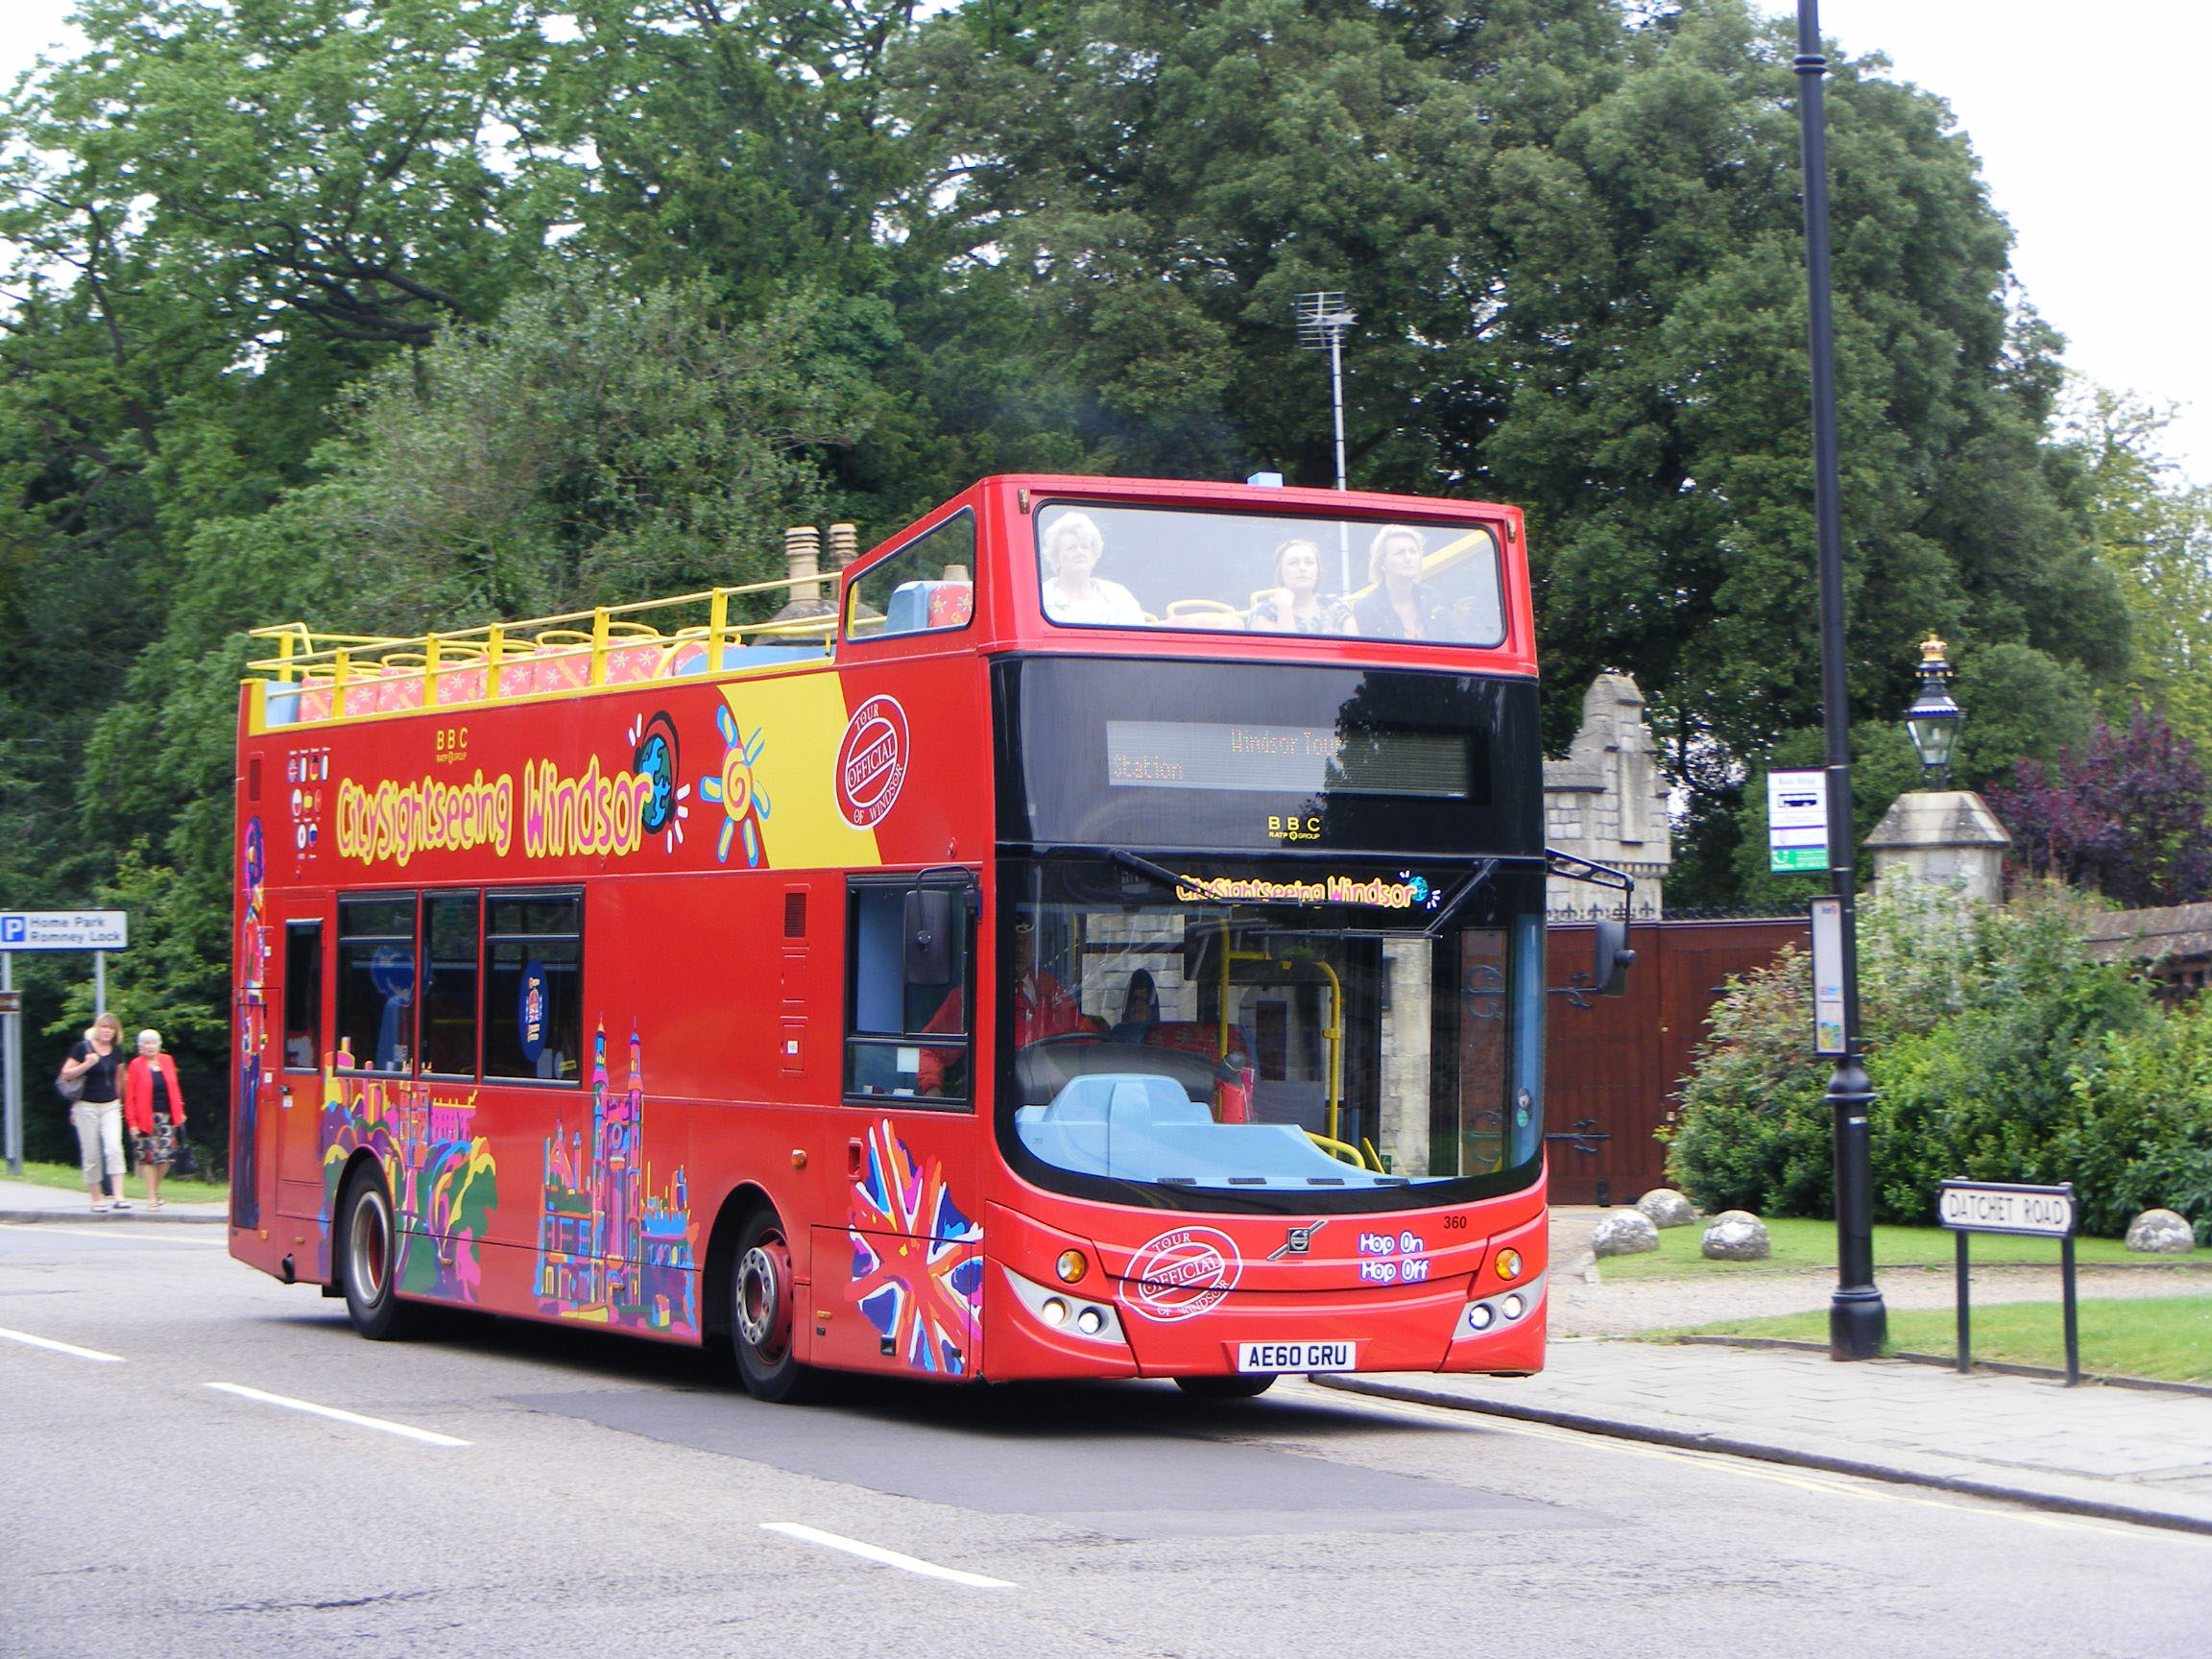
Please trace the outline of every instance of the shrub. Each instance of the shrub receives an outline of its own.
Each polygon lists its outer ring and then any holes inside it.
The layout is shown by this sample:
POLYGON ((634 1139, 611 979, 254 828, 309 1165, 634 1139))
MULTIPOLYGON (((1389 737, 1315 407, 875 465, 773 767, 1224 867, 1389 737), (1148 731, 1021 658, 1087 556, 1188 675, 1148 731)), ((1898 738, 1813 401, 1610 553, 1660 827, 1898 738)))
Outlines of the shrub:
MULTIPOLYGON (((2087 953, 2082 900, 2061 888, 2039 887, 2002 908, 1973 904, 1943 884, 1898 882, 1875 893, 1860 908, 1863 1011, 1877 1098, 1870 1118, 1876 1219, 1911 1224, 1933 1220, 1936 1184, 1949 1177, 2077 1185, 2085 1230, 2117 1234, 2138 1209, 2160 1203, 2212 1224, 2212 1011, 2160 1012, 2143 982, 2087 953)), ((1832 1214, 1832 1127, 1823 1096, 1832 1063, 1811 1056, 1810 965, 1794 948, 1733 984, 1718 1007, 1667 1140, 1671 1179, 1704 1208, 1743 1207, 1772 1214, 1832 1214)))

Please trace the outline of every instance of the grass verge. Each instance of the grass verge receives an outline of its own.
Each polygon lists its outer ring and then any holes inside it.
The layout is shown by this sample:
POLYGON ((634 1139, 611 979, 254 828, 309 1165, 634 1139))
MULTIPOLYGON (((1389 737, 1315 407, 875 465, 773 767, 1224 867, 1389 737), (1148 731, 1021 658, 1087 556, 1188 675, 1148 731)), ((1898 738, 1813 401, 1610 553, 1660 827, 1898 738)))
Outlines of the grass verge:
MULTIPOLYGON (((1746 1263, 1705 1260, 1699 1253, 1702 1225, 1661 1230, 1659 1250, 1632 1256, 1606 1258, 1599 1263, 1601 1277, 1607 1281, 1834 1268, 1837 1261, 1835 1223, 1825 1220, 1777 1218, 1766 1220, 1773 1252, 1767 1262, 1746 1263)), ((1878 1226, 1872 1231, 1876 1267, 1949 1266, 1955 1260, 1954 1235, 1942 1228, 1878 1226)), ((2060 1252, 2058 1240, 1977 1234, 1971 1243, 1974 1265, 2058 1264, 2060 1252)), ((2212 1258, 2203 1252, 2174 1258, 2128 1252, 2122 1239, 2077 1238, 2077 1260, 2081 1265, 2122 1263, 2180 1268, 2212 1266, 2212 1258)))
MULTIPOLYGON (((215 1202, 227 1200, 229 1191, 226 1183, 171 1176, 162 1181, 161 1191, 165 1202, 215 1202)), ((82 1169, 74 1165, 25 1162, 20 1179, 31 1185, 84 1192, 82 1169)), ((134 1203, 144 1200, 145 1184, 135 1170, 127 1180, 126 1193, 134 1203)))
MULTIPOLYGON (((2212 1384, 2212 1296, 2083 1300, 2079 1306, 2080 1362, 2085 1373, 2212 1384)), ((2062 1369, 2064 1357, 2061 1310, 2055 1291, 2053 1301, 1976 1306, 1972 1313, 1972 1352, 1975 1359, 2062 1369)), ((1686 1335, 1745 1336, 1827 1343, 1828 1313, 1825 1310, 1798 1314, 1728 1320, 1650 1334, 1644 1339, 1666 1342, 1686 1335)), ((1885 1353, 1951 1354, 1956 1349, 1956 1318, 1951 1310, 1890 1310, 1885 1353)))

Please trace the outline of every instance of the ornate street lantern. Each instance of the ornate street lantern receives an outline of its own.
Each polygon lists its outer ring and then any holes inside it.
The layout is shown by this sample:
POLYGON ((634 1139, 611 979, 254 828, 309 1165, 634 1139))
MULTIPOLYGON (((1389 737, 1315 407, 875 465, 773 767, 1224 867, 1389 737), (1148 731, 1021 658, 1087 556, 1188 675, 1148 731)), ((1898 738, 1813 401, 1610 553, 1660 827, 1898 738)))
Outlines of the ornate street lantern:
POLYGON ((1923 659, 1919 666, 1920 689, 1916 700, 1906 715, 1907 730, 1932 787, 1947 789, 1950 785, 1950 763, 1964 712, 1946 690, 1954 672, 1945 658, 1945 641, 1933 636, 1922 643, 1923 659))

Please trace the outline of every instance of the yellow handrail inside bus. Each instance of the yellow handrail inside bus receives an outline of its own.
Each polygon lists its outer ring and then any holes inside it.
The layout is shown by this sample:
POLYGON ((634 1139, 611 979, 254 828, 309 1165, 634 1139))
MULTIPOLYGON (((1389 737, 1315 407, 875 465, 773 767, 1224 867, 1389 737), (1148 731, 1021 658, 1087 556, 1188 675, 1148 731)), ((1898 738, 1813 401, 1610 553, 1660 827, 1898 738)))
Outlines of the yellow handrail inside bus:
MULTIPOLYGON (((1315 968, 1327 975, 1332 991, 1330 1022, 1322 1031, 1330 1055, 1327 1082, 1327 1132, 1332 1144, 1343 1144, 1335 1140, 1340 1130, 1344 996, 1340 976, 1330 963, 1318 956, 1302 960, 1302 964, 1315 968)), ((1229 1051, 1231 966, 1234 961, 1266 962, 1283 974, 1287 974, 1300 964, 1272 956, 1269 952, 1236 950, 1228 927, 1224 926, 1218 1007, 1217 1057, 1225 1061, 1229 1051)))
MULTIPOLYGON (((1310 1130, 1304 1130, 1308 1139, 1327 1150, 1340 1161, 1347 1162, 1357 1167, 1365 1169, 1370 1166, 1358 1146, 1310 1130)), ((1375 1172, 1382 1173, 1382 1166, 1379 1157, 1373 1166, 1375 1172)))

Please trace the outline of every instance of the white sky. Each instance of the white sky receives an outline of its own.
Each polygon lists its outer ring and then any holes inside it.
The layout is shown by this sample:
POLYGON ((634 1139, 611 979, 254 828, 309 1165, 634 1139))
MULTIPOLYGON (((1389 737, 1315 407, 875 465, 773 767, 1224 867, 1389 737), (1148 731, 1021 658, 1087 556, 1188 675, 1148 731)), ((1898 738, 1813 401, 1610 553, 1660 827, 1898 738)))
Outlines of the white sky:
MULTIPOLYGON (((2032 304, 2069 338, 2068 364, 2095 381, 2183 408, 2168 436, 2170 449, 2200 482, 2212 483, 2212 333, 2199 315, 2212 269, 2212 192, 2206 182, 2212 106, 2201 85, 2202 64, 2212 59, 2212 5, 2203 0, 2017 0, 1972 5, 1957 0, 1829 0, 1821 9, 1822 29, 1849 54, 1886 53, 1898 76, 1946 97, 1983 162, 1992 199, 2016 230, 2015 270, 2032 304)), ((61 36, 70 0, 10 0, 13 21, 0 37, 0 81, 9 81, 61 36)), ((1769 13, 1793 15, 1795 0, 1753 0, 1769 13)))

